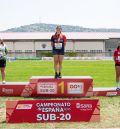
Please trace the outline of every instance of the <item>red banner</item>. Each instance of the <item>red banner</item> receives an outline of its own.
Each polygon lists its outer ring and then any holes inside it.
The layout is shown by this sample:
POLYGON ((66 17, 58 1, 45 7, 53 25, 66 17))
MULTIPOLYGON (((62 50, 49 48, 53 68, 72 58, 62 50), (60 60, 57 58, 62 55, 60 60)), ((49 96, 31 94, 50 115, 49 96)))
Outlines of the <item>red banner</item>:
POLYGON ((100 120, 100 107, 99 100, 22 100, 18 101, 7 101, 6 104, 6 122, 11 123, 16 123, 27 122, 31 123, 48 122, 77 122, 81 121, 88 122, 90 121, 95 122, 99 122, 100 120))

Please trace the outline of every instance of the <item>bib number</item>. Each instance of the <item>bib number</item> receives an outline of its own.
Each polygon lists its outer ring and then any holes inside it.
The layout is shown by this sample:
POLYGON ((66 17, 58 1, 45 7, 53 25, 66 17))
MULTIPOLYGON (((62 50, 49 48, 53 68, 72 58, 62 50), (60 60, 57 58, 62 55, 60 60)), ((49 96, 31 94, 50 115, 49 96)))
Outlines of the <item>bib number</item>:
POLYGON ((2 54, 4 53, 0 52, 0 58, 4 55, 2 54))
POLYGON ((118 56, 117 60, 120 61, 120 56, 118 56))
POLYGON ((62 49, 62 43, 55 43, 55 49, 62 49))

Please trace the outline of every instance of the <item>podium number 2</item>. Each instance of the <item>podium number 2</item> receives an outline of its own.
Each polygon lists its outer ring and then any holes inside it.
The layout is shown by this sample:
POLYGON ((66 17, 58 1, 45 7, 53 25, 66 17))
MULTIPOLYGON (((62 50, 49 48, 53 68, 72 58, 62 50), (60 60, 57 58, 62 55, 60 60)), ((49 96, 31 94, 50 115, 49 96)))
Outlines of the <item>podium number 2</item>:
POLYGON ((61 94, 64 94, 64 81, 61 82, 57 85, 60 86, 61 94))

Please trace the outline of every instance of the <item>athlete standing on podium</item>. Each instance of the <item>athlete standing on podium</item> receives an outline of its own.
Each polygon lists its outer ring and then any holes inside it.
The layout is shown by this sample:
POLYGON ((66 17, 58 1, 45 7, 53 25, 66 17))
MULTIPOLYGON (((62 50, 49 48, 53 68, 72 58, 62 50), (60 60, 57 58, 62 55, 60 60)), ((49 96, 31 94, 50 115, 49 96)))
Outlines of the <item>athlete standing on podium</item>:
POLYGON ((2 39, 0 39, 0 67, 2 78, 2 84, 3 84, 7 83, 5 81, 5 74, 6 60, 6 56, 8 52, 6 45, 4 44, 2 39))
POLYGON ((114 52, 114 59, 115 63, 116 77, 116 90, 120 90, 120 42, 117 48, 114 52))
POLYGON ((56 29, 56 31, 54 35, 52 35, 51 40, 52 49, 54 60, 54 66, 55 74, 55 78, 61 78, 62 64, 64 57, 64 52, 67 40, 65 35, 62 34, 62 30, 61 26, 57 26, 56 29))

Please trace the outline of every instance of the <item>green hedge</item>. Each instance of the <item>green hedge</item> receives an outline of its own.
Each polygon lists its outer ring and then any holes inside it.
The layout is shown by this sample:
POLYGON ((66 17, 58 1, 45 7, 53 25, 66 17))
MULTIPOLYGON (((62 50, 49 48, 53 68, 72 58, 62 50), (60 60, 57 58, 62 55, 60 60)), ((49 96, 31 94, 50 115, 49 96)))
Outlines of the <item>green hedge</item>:
POLYGON ((37 50, 36 53, 36 57, 52 57, 53 55, 51 51, 43 51, 37 50))
POLYGON ((41 57, 16 57, 16 60, 41 60, 41 57))
MULTIPOLYGON (((51 51, 38 51, 40 50, 36 51, 36 56, 39 57, 52 57, 53 55, 51 51)), ((72 57, 77 57, 75 56, 80 55, 80 52, 65 52, 65 56, 72 57)))

